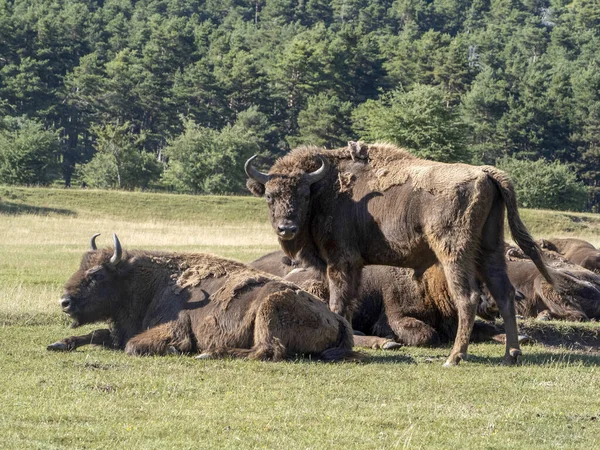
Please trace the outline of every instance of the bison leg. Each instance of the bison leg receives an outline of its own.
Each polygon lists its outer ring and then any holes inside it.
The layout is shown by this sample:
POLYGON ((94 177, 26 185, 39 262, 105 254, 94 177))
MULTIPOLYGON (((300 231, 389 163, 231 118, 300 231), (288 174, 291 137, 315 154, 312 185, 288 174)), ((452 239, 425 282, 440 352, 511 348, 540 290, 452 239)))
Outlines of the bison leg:
MULTIPOLYGON (((479 322, 475 322, 473 328, 471 336, 471 342, 476 343, 481 342, 485 342, 491 340, 498 340, 494 338, 501 333, 495 325, 479 322)), ((505 343, 505 336, 502 342, 505 343)))
POLYGON ((402 347, 402 344, 396 342, 392 339, 385 338, 376 336, 354 335, 354 346, 357 347, 376 349, 390 350, 395 349, 402 347))
POLYGON ((444 366, 453 366, 458 364, 462 359, 466 358, 467 351, 480 297, 475 278, 469 270, 466 261, 462 263, 456 262, 443 264, 448 284, 458 312, 458 324, 456 336, 452 350, 444 366))
POLYGON ((113 342, 110 330, 106 329, 98 329, 86 335, 78 336, 73 336, 63 339, 48 346, 46 350, 55 351, 72 351, 79 347, 86 345, 100 345, 106 347, 113 347, 113 342))
POLYGON ((362 272, 362 267, 349 263, 345 263, 334 266, 328 266, 327 271, 327 275, 329 282, 329 289, 330 293, 329 304, 331 311, 335 312, 348 320, 352 324, 352 317, 356 309, 358 302, 358 291, 360 284, 362 272))
POLYGON ((486 264, 485 269, 482 275, 489 291, 498 306, 501 315, 503 319, 506 336, 506 350, 504 358, 505 363, 511 365, 518 363, 518 357, 521 355, 515 309, 515 291, 506 273, 506 267, 503 254, 501 256, 502 260, 494 262, 493 259, 486 264))
POLYGON ((410 346, 434 346, 439 345, 441 341, 438 333, 434 328, 422 321, 411 317, 403 317, 396 319, 389 318, 389 324, 394 333, 397 337, 398 342, 410 346))
POLYGON ((187 324, 180 321, 174 321, 153 327, 129 339, 125 347, 125 352, 131 355, 161 355, 193 352, 195 345, 192 340, 190 331, 187 324))

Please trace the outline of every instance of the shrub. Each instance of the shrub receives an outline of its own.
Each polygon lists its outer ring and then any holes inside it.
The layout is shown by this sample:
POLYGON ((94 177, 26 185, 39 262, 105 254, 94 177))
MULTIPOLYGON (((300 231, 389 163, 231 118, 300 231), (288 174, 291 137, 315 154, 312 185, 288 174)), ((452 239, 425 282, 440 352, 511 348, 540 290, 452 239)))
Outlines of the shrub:
POLYGON ((45 129, 41 123, 24 118, 5 117, 0 126, 0 182, 8 184, 37 184, 46 185, 59 177, 58 155, 59 151, 59 136, 57 130, 45 129))
POLYGON ((585 209, 588 196, 587 188, 577 180, 575 172, 570 166, 557 161, 549 162, 543 159, 532 161, 505 157, 496 161, 496 165, 507 172, 511 177, 515 186, 518 202, 522 207, 578 211, 585 209))

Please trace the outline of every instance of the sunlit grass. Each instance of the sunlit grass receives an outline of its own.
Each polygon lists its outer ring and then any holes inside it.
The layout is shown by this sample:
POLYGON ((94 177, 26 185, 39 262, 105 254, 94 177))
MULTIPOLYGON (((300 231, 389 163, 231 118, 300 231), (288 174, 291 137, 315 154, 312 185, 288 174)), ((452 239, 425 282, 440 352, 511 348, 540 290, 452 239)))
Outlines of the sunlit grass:
MULTIPOLYGON (((62 285, 76 268, 92 234, 101 231, 98 246, 112 246, 112 231, 118 234, 124 247, 177 251, 204 251, 248 261, 278 247, 262 199, 234 197, 196 197, 163 194, 0 188, 0 420, 0 448, 281 448, 292 449, 383 448, 439 448, 443 449, 518 448, 598 448, 600 444, 599 355, 535 346, 525 347, 523 365, 514 369, 500 365, 504 348, 498 344, 479 344, 470 346, 471 359, 454 370, 440 367, 450 348, 421 349, 407 348, 391 353, 369 350, 370 361, 363 364, 326 364, 303 360, 279 363, 239 361, 197 361, 190 357, 134 358, 121 353, 86 346, 68 355, 46 352, 46 345, 70 334, 87 332, 94 327, 72 330, 58 306, 62 285)), ((598 215, 584 215, 585 221, 574 222, 566 213, 523 211, 524 220, 536 234, 582 235, 596 243, 600 242, 598 215)), ((569 333, 573 323, 559 326, 569 333)), ((585 329, 598 327, 594 324, 584 324, 585 329)))

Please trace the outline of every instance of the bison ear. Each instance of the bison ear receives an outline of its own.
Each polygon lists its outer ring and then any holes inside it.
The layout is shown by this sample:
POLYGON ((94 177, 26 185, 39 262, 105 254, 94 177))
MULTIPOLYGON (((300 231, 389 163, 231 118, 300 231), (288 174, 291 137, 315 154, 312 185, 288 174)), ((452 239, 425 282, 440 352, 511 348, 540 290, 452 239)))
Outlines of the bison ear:
POLYGON ((248 189, 254 196, 261 197, 263 196, 265 192, 265 188, 264 184, 262 184, 250 178, 246 181, 246 186, 248 189))
POLYGON ((352 160, 356 160, 354 159, 367 160, 368 158, 368 146, 362 142, 348 141, 348 146, 352 160))

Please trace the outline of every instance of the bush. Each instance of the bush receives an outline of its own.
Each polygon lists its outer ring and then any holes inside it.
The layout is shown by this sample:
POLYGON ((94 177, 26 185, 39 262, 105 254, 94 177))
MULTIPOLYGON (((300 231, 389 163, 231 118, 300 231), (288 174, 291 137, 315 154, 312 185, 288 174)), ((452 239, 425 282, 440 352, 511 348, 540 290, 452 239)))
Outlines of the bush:
POLYGON ((244 164, 247 159, 254 154, 259 153, 258 137, 239 125, 228 125, 219 131, 199 126, 190 119, 184 119, 184 132, 179 136, 170 142, 164 150, 164 154, 168 159, 167 168, 163 176, 163 182, 177 191, 184 192, 211 194, 239 193, 244 192, 246 176, 244 170, 244 164))
POLYGON ((355 131, 365 140, 370 142, 379 141, 391 142, 405 148, 420 157, 444 162, 461 161, 470 162, 472 158, 466 149, 464 136, 466 129, 455 111, 447 107, 442 88, 417 84, 408 92, 397 90, 385 95, 379 100, 369 100, 357 107, 352 117, 355 131))
POLYGON ((90 162, 84 165, 80 165, 76 168, 79 179, 91 187, 100 188, 122 188, 126 189, 145 188, 153 181, 158 180, 162 171, 162 165, 153 154, 144 151, 140 144, 140 137, 134 135, 129 132, 130 124, 126 123, 122 126, 110 124, 94 128, 94 132, 97 134, 96 153, 90 162))
POLYGON ((512 178, 515 188, 519 205, 524 207, 576 211, 580 211, 585 209, 588 196, 587 188, 577 180, 575 173, 570 166, 556 161, 550 163, 543 159, 532 161, 505 157, 496 161, 496 165, 507 172, 512 178))
POLYGON ((8 184, 37 184, 46 185, 60 176, 58 160, 59 146, 59 136, 57 130, 45 129, 41 123, 24 118, 5 117, 0 125, 0 182, 8 184))

